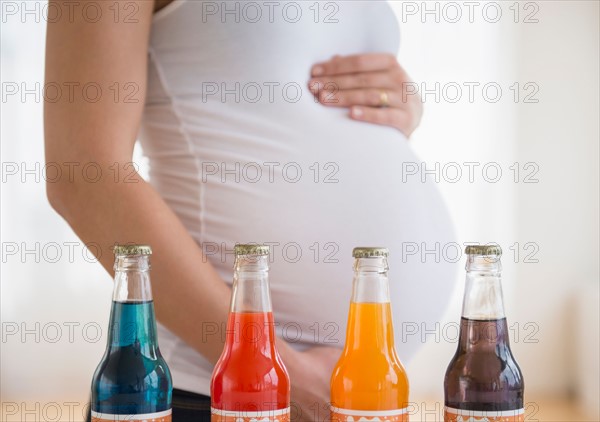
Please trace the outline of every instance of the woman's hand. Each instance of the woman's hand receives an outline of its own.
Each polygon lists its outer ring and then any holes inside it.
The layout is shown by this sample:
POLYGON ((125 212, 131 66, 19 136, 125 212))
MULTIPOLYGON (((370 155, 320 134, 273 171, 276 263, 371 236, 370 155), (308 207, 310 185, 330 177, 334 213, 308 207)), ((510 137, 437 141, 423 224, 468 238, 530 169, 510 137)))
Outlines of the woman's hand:
POLYGON ((326 106, 343 107, 350 108, 350 117, 357 120, 394 127, 404 133, 408 138, 420 123, 423 110, 421 97, 412 90, 406 91, 407 84, 413 83, 393 55, 387 54, 362 54, 346 56, 334 56, 331 60, 316 64, 312 67, 309 88, 317 98, 320 103, 326 106))
POLYGON ((341 350, 337 348, 320 346, 314 347, 302 352, 295 351, 289 347, 285 347, 285 352, 278 346, 291 380, 291 400, 292 404, 291 415, 293 422, 304 421, 317 421, 321 422, 329 419, 330 385, 331 374, 341 354, 341 350))

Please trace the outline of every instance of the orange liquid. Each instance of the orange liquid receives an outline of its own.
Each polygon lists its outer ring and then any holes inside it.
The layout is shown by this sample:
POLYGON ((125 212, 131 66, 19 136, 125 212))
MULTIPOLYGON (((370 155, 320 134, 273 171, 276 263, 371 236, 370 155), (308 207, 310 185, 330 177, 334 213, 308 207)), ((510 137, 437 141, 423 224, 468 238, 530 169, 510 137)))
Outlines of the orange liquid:
POLYGON ((211 385, 211 396, 212 406, 217 409, 236 411, 263 411, 288 408, 290 404, 290 388, 289 377, 281 359, 275 348, 275 340, 273 316, 271 312, 265 313, 237 313, 231 312, 228 317, 226 344, 222 355, 216 365, 213 374, 211 385))
POLYGON ((346 344, 343 353, 334 370, 331 381, 331 400, 333 407, 351 410, 391 410, 402 409, 408 407, 409 388, 407 375, 395 351, 391 310, 390 303, 353 303, 350 306, 346 344))

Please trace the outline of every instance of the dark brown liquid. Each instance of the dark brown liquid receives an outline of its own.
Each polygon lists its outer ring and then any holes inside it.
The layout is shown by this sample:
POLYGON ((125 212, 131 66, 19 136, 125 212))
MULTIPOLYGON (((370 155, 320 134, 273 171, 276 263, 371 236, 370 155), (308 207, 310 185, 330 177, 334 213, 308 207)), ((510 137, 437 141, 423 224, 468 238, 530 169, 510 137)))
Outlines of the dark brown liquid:
POLYGON ((501 411, 523 409, 524 382, 520 369, 510 350, 507 323, 505 318, 496 320, 472 320, 461 317, 461 324, 458 349, 448 367, 444 381, 445 405, 456 409, 484 411, 501 411))

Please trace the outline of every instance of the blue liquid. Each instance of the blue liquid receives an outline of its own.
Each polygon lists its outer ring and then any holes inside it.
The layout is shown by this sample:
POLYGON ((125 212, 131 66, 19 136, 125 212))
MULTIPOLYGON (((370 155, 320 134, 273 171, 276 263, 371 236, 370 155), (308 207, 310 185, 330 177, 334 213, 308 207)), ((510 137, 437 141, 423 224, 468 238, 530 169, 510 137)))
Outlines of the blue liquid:
POLYGON ((153 301, 124 303, 113 301, 110 322, 110 330, 107 349, 94 375, 92 383, 92 400, 91 409, 98 413, 122 415, 155 413, 171 409, 172 383, 170 371, 158 348, 153 301))

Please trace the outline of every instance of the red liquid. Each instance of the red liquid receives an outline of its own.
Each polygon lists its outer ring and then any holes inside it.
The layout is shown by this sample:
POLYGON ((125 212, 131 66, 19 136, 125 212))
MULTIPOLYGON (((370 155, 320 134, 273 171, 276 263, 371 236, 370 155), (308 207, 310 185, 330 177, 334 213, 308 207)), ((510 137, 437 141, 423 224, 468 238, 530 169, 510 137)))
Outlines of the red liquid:
POLYGON ((275 339, 273 317, 272 313, 232 313, 228 317, 226 343, 223 353, 215 367, 211 385, 212 406, 218 409, 236 411, 263 411, 288 408, 290 395, 289 377, 281 359, 275 348, 275 339))

